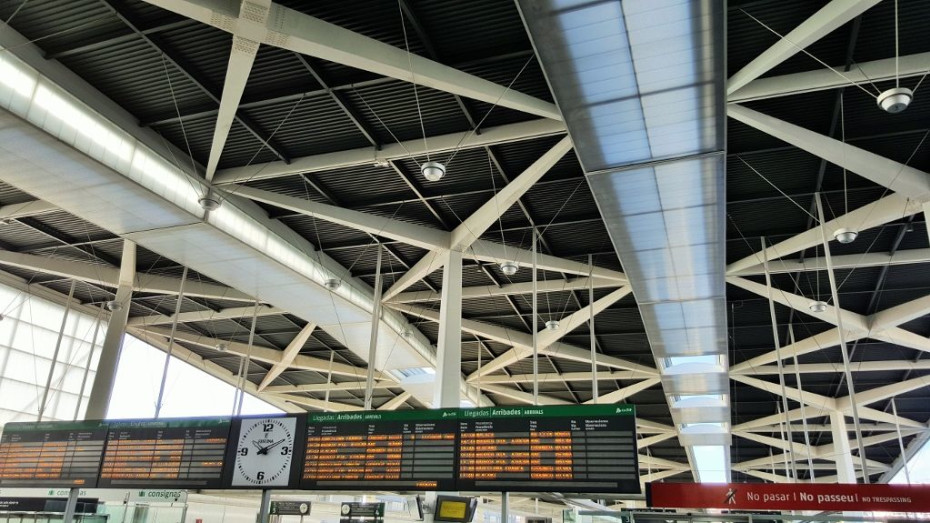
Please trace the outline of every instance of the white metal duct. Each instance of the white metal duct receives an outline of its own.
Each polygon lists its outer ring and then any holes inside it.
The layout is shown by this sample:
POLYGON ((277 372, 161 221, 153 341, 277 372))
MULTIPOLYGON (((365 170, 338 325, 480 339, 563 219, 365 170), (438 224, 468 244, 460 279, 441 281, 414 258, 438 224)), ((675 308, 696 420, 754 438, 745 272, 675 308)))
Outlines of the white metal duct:
POLYGON ((523 17, 623 267, 630 280, 657 363, 662 372, 662 382, 682 446, 688 448, 693 467, 701 481, 729 480, 730 421, 724 272, 725 84, 723 3, 710 0, 517 0, 523 17))
MULTIPOLYGON (((345 269, 278 222, 268 219, 253 202, 236 197, 205 216, 197 198, 205 192, 201 179, 190 176, 133 135, 108 120, 30 66, 5 52, 0 58, 0 177, 3 181, 86 220, 230 286, 318 325, 362 358, 367 359, 371 325, 372 289, 360 280, 346 277, 345 269), (324 288, 324 282, 333 276, 345 282, 334 293, 324 288)), ((395 311, 382 310, 376 369, 386 371, 434 366, 434 348, 395 311)), ((408 391, 425 404, 433 402, 431 384, 411 383, 408 391)), ((84 84, 82 94, 104 98, 84 84)), ((463 397, 474 392, 462 382, 463 397)), ((127 115, 116 113, 115 120, 130 120, 127 115)))

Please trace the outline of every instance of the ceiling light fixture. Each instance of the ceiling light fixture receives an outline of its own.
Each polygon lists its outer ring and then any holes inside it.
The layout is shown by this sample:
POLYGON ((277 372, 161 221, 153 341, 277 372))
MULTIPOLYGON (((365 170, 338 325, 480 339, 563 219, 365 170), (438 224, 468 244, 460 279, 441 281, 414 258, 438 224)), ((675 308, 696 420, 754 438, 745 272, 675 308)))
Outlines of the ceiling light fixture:
POLYGON ((228 344, 224 342, 219 342, 215 347, 217 351, 224 352, 228 350, 228 344))
POLYGON ((557 320, 548 320, 550 321, 546 321, 545 326, 547 330, 551 331, 555 331, 559 329, 560 325, 559 321, 557 320))
POLYGON ((211 189, 204 196, 198 199, 198 202, 203 209, 208 212, 213 211, 219 208, 222 204, 222 200, 218 194, 211 189))
POLYGON ((105 302, 105 306, 109 311, 113 312, 117 312, 123 309, 122 304, 115 300, 105 302))
POLYGON ((500 269, 504 275, 508 276, 512 276, 516 274, 519 268, 519 266, 516 262, 512 261, 505 261, 499 264, 500 269))
POLYGON ((913 93, 910 88, 902 87, 895 87, 882 92, 877 98, 877 104, 885 111, 891 114, 895 114, 905 111, 913 99, 913 93))
POLYGON ((440 180, 446 174, 446 167, 441 163, 433 161, 429 161, 421 165, 421 173, 428 181, 432 181, 434 182, 440 180))
POLYGON ((376 167, 385 168, 390 166, 390 162, 388 160, 382 159, 377 159, 373 162, 373 166, 376 167))
POLYGON ((324 283, 325 288, 331 291, 337 290, 341 285, 341 281, 336 278, 328 278, 324 283))
POLYGON ((820 300, 810 302, 809 307, 810 310, 815 313, 821 313, 825 312, 827 307, 827 303, 821 300, 820 300))
POLYGON ((834 237, 839 243, 843 244, 847 244, 851 243, 857 239, 858 232, 853 229, 845 228, 839 228, 834 233, 834 237))

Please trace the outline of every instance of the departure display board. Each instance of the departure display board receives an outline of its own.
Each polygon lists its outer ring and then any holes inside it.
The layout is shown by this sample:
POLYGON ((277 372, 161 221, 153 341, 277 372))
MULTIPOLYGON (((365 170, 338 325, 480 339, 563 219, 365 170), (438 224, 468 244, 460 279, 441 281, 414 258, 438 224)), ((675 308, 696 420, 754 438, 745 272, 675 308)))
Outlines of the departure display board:
POLYGON ((635 429, 635 413, 632 405, 587 405, 583 406, 499 407, 460 410, 459 415, 459 468, 456 488, 460 490, 589 492, 610 493, 640 493, 635 429))
POLYGON ((356 490, 379 489, 406 490, 456 490, 456 450, 459 409, 444 410, 311 414, 307 419, 306 448, 300 487, 304 489, 341 489, 356 490))
POLYGON ((184 420, 156 420, 110 422, 100 475, 99 488, 131 487, 140 488, 162 487, 179 488, 222 488, 223 467, 230 427, 230 419, 188 419, 184 420))
POLYGON ((67 487, 95 487, 108 426, 100 421, 80 422, 43 422, 7 423, 0 438, 0 487, 35 487, 44 486, 67 487))

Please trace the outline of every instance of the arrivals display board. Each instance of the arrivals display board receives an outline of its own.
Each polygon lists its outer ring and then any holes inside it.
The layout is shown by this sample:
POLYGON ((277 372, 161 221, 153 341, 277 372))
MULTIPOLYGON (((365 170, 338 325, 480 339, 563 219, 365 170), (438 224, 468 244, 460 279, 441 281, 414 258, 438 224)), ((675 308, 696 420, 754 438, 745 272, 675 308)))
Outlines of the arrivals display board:
POLYGON ((35 487, 44 486, 67 487, 96 487, 98 472, 107 432, 107 425, 99 421, 80 422, 13 422, 5 424, 0 443, 0 487, 35 487))
POLYGON ((175 420, 146 420, 110 422, 103 457, 98 486, 102 488, 134 487, 139 488, 163 487, 168 488, 222 488, 223 467, 230 427, 230 419, 179 419, 175 420))
POLYGON ((421 411, 374 411, 354 413, 309 414, 306 432, 306 448, 300 485, 304 489, 342 489, 357 490, 380 489, 405 490, 456 490, 456 450, 459 410, 455 409, 421 411))
POLYGON ((459 412, 459 465, 457 490, 505 491, 619 493, 640 493, 635 429, 635 413, 632 405, 586 405, 582 406, 505 407, 464 409, 459 412))

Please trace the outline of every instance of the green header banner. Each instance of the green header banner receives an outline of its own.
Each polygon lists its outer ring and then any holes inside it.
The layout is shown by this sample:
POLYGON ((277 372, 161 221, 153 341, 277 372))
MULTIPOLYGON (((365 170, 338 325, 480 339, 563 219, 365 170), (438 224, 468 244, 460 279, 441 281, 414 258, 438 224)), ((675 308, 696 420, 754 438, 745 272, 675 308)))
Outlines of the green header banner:
POLYGON ((608 416, 635 416, 635 406, 627 404, 607 404, 603 405, 573 405, 539 406, 497 407, 493 407, 470 409, 459 409, 459 419, 494 419, 524 417, 540 418, 555 417, 568 417, 577 416, 581 417, 608 416))
POLYGON ((391 411, 368 411, 344 413, 327 413, 309 414, 308 423, 331 423, 377 421, 431 421, 456 420, 460 418, 461 409, 436 409, 434 410, 413 410, 391 411))
POLYGON ((90 420, 86 421, 64 422, 55 421, 43 422, 12 422, 5 424, 2 431, 6 433, 19 432, 37 432, 60 431, 76 430, 81 431, 93 431, 107 428, 108 424, 100 420, 90 420))
POLYGON ((228 427, 231 422, 230 418, 212 419, 203 418, 205 419, 172 419, 150 420, 137 420, 113 421, 109 423, 109 429, 125 429, 136 428, 140 429, 163 428, 203 428, 228 427))

